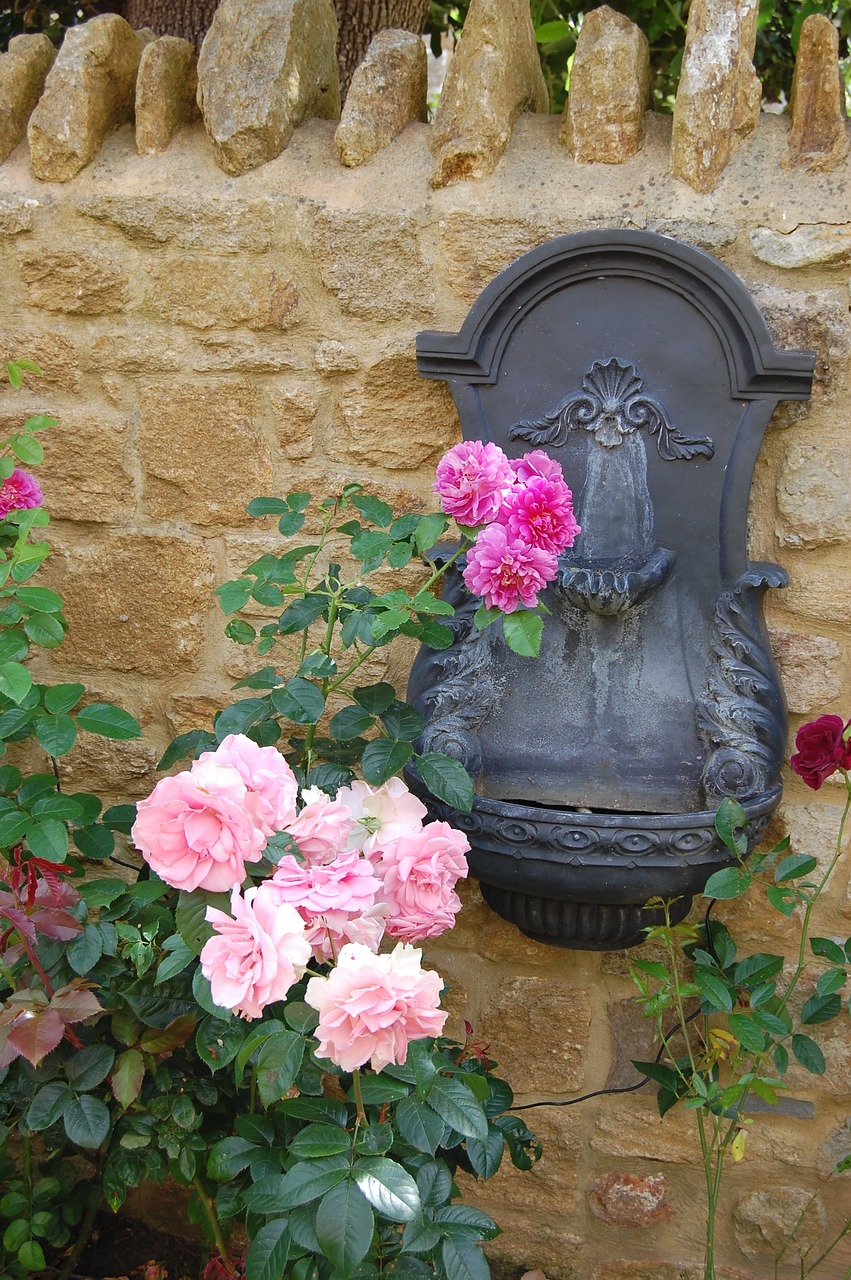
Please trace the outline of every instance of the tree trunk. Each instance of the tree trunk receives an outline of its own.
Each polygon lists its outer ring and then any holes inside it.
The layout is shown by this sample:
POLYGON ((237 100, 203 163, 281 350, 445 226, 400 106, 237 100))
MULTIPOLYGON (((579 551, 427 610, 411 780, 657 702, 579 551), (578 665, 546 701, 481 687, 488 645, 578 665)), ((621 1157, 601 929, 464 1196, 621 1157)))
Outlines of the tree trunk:
POLYGON ((188 40, 199 48, 217 7, 218 0, 126 0, 122 6, 123 16, 134 29, 149 27, 159 35, 176 35, 188 40))
POLYGON ((341 95, 344 101, 355 69, 362 60, 373 37, 378 31, 389 28, 402 29, 422 34, 428 16, 429 0, 334 0, 339 24, 338 49, 341 95))

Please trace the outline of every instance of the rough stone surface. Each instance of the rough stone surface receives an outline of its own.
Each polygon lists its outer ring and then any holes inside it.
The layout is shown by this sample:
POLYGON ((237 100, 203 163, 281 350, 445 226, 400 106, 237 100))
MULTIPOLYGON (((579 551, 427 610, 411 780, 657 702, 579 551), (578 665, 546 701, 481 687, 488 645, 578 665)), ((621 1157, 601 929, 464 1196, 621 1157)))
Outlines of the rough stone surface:
POLYGON ((180 126, 197 119, 200 113, 197 103, 197 60, 194 46, 190 42, 174 36, 162 36, 146 46, 141 55, 136 86, 135 114, 137 150, 142 154, 162 152, 167 149, 174 134, 180 126))
MULTIPOLYGON (((605 1087, 610 1089, 633 1086, 640 1080, 640 1074, 632 1064, 633 1060, 652 1061, 658 1048, 655 1037, 653 1023, 645 1016, 638 1000, 629 999, 608 1004, 608 1015, 611 1046, 611 1064, 605 1087)), ((645 1088, 653 1090, 652 1083, 645 1088)))
POLYGON ((761 86, 753 65, 759 7, 758 0, 696 0, 690 5, 685 49, 674 111, 672 142, 672 173, 700 192, 708 192, 714 187, 742 140, 756 128, 760 110, 761 86))
POLYGON ((789 1252, 793 1258, 802 1253, 822 1237, 827 1219, 823 1206, 817 1201, 807 1209, 812 1193, 799 1187, 773 1187, 769 1190, 756 1190, 740 1198, 735 1206, 733 1214, 734 1231, 738 1245, 747 1256, 753 1258, 762 1253, 777 1253, 783 1246, 801 1213, 807 1210, 789 1252))
POLYGON ((152 517, 185 519, 200 525, 244 525, 250 520, 244 508, 252 498, 266 491, 271 481, 269 454, 258 419, 256 390, 247 382, 212 382, 182 380, 144 386, 141 395, 138 447, 144 473, 144 500, 152 517), (219 482, 223 474, 229 478, 225 486, 219 482))
POLYGON ((548 112, 548 95, 539 60, 529 6, 525 0, 472 0, 457 49, 451 59, 432 128, 431 146, 436 162, 431 178, 433 187, 442 187, 455 180, 484 177, 492 173, 507 148, 517 117, 523 111, 548 112))
POLYGON ((596 1114, 591 1145, 596 1152, 619 1159, 644 1159, 664 1163, 689 1164, 701 1158, 695 1123, 690 1115, 679 1111, 669 1113, 661 1120, 653 1097, 646 1099, 640 1094, 630 1107, 614 1105, 601 1110, 596 1114))
POLYGON ((846 122, 844 85, 839 68, 839 32, 827 15, 814 13, 806 17, 801 28, 796 56, 790 103, 791 121, 788 138, 787 165, 801 165, 809 171, 826 172, 837 167, 849 154, 849 139, 846 122))
POLYGON ((171 331, 148 328, 142 337, 135 328, 107 333, 92 342, 90 355, 93 367, 131 374, 177 371, 181 367, 183 355, 178 336, 171 331))
POLYGON ((400 318, 426 319, 431 313, 433 294, 431 274, 417 241, 418 223, 411 215, 354 211, 321 210, 315 214, 310 240, 324 285, 338 296, 345 313, 378 321, 400 318))
POLYGON ((34 211, 38 206, 38 201, 22 196, 18 196, 11 194, 0 195, 0 236, 13 236, 32 231, 34 223, 34 211))
POLYGON ((516 1093, 538 1092, 563 1094, 576 1090, 583 1084, 591 1015, 590 993, 585 988, 558 984, 547 978, 515 976, 500 982, 498 989, 492 992, 477 1029, 480 1035, 491 1043, 494 1056, 516 1093), (534 1058, 528 1053, 528 1046, 536 1045, 534 1058))
POLYGON ((119 229, 130 239, 147 244, 172 244, 175 248, 200 249, 213 253, 240 254, 265 251, 271 246, 274 218, 271 202, 265 199, 247 200, 175 195, 161 193, 148 195, 121 195, 99 194, 80 197, 76 203, 77 211, 83 216, 119 229))
POLYGON ((544 242, 558 231, 551 226, 536 226, 532 220, 459 211, 448 213, 439 223, 441 257, 448 283, 465 303, 473 302, 485 286, 502 270, 524 253, 544 242))
POLYGON ((341 111, 336 49, 337 23, 332 0, 256 0, 247 7, 242 0, 222 0, 204 40, 198 62, 198 101, 218 164, 229 174, 242 174, 278 156, 287 147, 295 127, 308 116, 336 119, 341 111))
POLYGON ((317 371, 330 374, 355 371, 360 368, 360 360, 358 354, 352 347, 333 339, 324 339, 317 344, 314 352, 313 363, 317 371))
POLYGON ((99 669, 159 676, 196 669, 203 639, 203 621, 211 606, 214 577, 213 563, 202 542, 191 538, 118 533, 97 538, 90 537, 67 553, 60 583, 69 629, 63 646, 55 651, 54 660, 64 667, 88 670, 99 669))
POLYGON ((121 263, 112 256, 93 250, 52 251, 41 248, 25 255, 21 261, 21 276, 27 287, 27 299, 30 305, 49 311, 88 315, 118 312, 123 309, 129 298, 129 282, 121 263))
POLYGON ((588 1192, 588 1203, 593 1213, 608 1225, 631 1229, 648 1227, 671 1217, 672 1209, 668 1200, 668 1179, 663 1175, 639 1175, 618 1171, 605 1175, 594 1182, 588 1192))
POLYGON ((75 393, 80 389, 80 367, 78 351, 74 343, 66 336, 59 333, 36 330, 17 326, 0 330, 0 360, 17 359, 23 354, 37 363, 42 370, 42 376, 26 374, 24 378, 24 386, 40 394, 47 390, 52 390, 75 393))
POLYGON ((534 1212, 546 1204, 559 1204, 560 1212, 573 1210, 577 1178, 577 1167, 582 1147, 582 1121, 575 1108, 544 1108, 525 1117, 542 1145, 541 1159, 528 1172, 515 1169, 506 1153, 497 1173, 484 1184, 465 1174, 461 1183, 464 1200, 489 1212, 496 1206, 510 1204, 513 1209, 534 1212))
POLYGON ((503 1233, 494 1240, 485 1243, 484 1250, 491 1265, 492 1274, 500 1280, 505 1280, 520 1275, 530 1268, 542 1269, 548 1280, 586 1280, 586 1272, 582 1254, 583 1238, 560 1223, 539 1214, 534 1216, 510 1214, 504 1206, 490 1206, 498 1213, 503 1233))
POLYGON ((309 384, 293 383, 270 391, 270 401, 276 421, 280 448, 287 459, 309 459, 314 451, 314 426, 319 408, 319 401, 314 388, 309 384))
MULTIPOLYGON (((143 739, 120 742, 103 739, 97 735, 81 732, 74 749, 60 761, 62 786, 69 791, 88 791, 109 802, 126 803, 149 794, 157 779, 156 762, 162 753, 143 739)), ((116 700, 126 706, 126 700, 110 695, 108 700, 116 700)), ((137 858, 136 850, 128 850, 130 858, 137 858)))
MULTIPOLYGON (((836 290, 784 289, 768 285, 760 285, 752 289, 753 296, 778 347, 814 351, 816 355, 812 400, 814 406, 834 393, 849 354, 848 298, 836 290)), ((772 424, 785 425, 799 421, 801 406, 789 404, 779 406, 772 418, 772 424)), ((810 411, 809 406, 803 406, 804 416, 810 411)))
POLYGON ((807 547, 851 541, 851 462, 843 432, 828 438, 792 442, 788 448, 777 487, 777 499, 779 519, 777 532, 781 542, 788 546, 807 547))
POLYGON ((774 266, 790 269, 810 266, 843 264, 851 261, 851 223, 834 225, 818 224, 802 224, 787 233, 779 232, 767 227, 758 227, 750 233, 751 250, 759 260, 774 266))
MULTIPOLYGON (((831 1131, 819 1149, 819 1160, 818 1165, 819 1171, 824 1178, 832 1175, 837 1165, 851 1155, 851 1114, 843 1123, 831 1131)), ((840 1175, 844 1181, 851 1182, 851 1170, 847 1170, 844 1174, 840 1175)))
POLYGON ((789 572, 789 585, 784 594, 784 605, 791 612, 802 617, 838 624, 851 623, 851 580, 848 575, 847 561, 840 549, 821 552, 816 560, 812 554, 787 552, 783 563, 789 572))
POLYGON ((199 345, 190 356, 190 367, 197 372, 218 371, 253 373, 270 373, 299 368, 301 362, 290 345, 281 343, 275 334, 267 330, 260 340, 242 337, 238 335, 213 333, 199 337, 199 345))
MULTIPOLYGON (((797 804, 785 799, 778 810, 777 823, 781 832, 790 837, 792 853, 804 853, 817 858, 822 868, 826 869, 835 848, 842 812, 841 797, 834 797, 828 792, 819 803, 797 804)), ((847 850, 851 844, 851 832, 846 830, 842 849, 847 850)))
POLYGON ((60 424, 42 435, 46 458, 38 473, 47 508, 53 518, 70 520, 126 524, 135 507, 134 483, 127 464, 129 425, 125 417, 93 413, 90 409, 62 409, 60 424))
POLYGON ((45 80, 56 55, 54 45, 44 33, 14 36, 9 42, 8 51, 0 56, 0 163, 6 158, 24 137, 30 116, 44 88, 45 80))
POLYGON ((412 121, 427 119, 426 99, 428 76, 426 49, 422 39, 413 32, 391 29, 378 32, 371 42, 364 59, 355 70, 335 136, 335 141, 341 162, 348 167, 358 167, 386 146, 412 121))
POLYGON ((790 712, 801 714, 811 714, 838 698, 842 691, 842 680, 838 664, 840 649, 836 641, 828 637, 784 630, 772 629, 770 633, 772 649, 779 668, 790 712))
POLYGON ((229 258, 194 255, 163 258, 149 274, 148 304, 160 319, 204 330, 215 327, 245 326, 253 330, 288 329, 298 318, 299 294, 289 277, 268 265, 259 265, 229 258))
POLYGON ((108 132, 133 118, 137 72, 142 50, 147 40, 138 34, 118 14, 105 14, 66 31, 59 54, 47 78, 44 93, 31 115, 28 131, 32 168, 37 177, 45 181, 64 182, 74 177, 94 156, 108 132))
POLYGON ((643 32, 627 18, 605 4, 584 16, 577 43, 570 78, 570 93, 562 115, 559 139, 577 162, 621 163, 637 152, 642 144, 650 90, 649 43, 643 32))

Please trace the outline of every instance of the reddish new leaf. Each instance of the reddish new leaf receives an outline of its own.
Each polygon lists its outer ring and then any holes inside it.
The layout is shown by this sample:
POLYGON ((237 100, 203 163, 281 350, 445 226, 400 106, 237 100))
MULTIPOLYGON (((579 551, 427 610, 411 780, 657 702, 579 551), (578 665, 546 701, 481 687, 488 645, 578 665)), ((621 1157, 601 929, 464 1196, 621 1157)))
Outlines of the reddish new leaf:
POLYGON ((47 937, 63 941, 67 941, 73 938, 83 930, 83 925, 73 916, 69 912, 53 906, 37 907, 28 917, 37 931, 47 937))
POLYGON ((87 984, 82 980, 75 980, 61 988, 55 993, 50 1002, 50 1007, 61 1015, 62 1019, 69 1024, 81 1021, 100 1013, 105 1012, 87 984))
POLYGON ((196 1021, 193 1015, 183 1015, 170 1022, 164 1029, 150 1028, 143 1033, 140 1043, 144 1051, 155 1055, 171 1051, 183 1044, 195 1028, 196 1021))
POLYGON ((31 856, 27 865, 31 868, 37 868, 41 875, 45 886, 55 905, 72 905, 73 901, 79 900, 79 894, 69 885, 61 880, 61 876, 73 874, 73 869, 65 864, 57 863, 33 856, 31 856))
POLYGON ((0 917, 10 922, 21 935, 33 942, 36 937, 36 930, 31 920, 23 909, 15 906, 0 905, 0 917))
POLYGON ((111 1079, 112 1091, 119 1104, 126 1110, 140 1093, 144 1075, 144 1064, 141 1052, 137 1049, 129 1049, 118 1056, 111 1079))
POLYGON ((7 1044, 37 1067, 45 1056, 60 1043, 65 1032, 65 1023, 62 1016, 55 1009, 49 1007, 36 1010, 22 1010, 9 1031, 7 1044))

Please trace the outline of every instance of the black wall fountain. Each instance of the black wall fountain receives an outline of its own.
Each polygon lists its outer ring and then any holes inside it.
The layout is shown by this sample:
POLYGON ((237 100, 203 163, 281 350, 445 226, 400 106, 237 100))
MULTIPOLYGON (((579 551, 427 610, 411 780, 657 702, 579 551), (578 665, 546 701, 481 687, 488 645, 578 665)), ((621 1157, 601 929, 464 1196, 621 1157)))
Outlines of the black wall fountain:
POLYGON ((704 252, 648 232, 611 230, 561 237, 523 256, 485 288, 457 334, 422 332, 417 343, 419 373, 449 382, 466 439, 494 440, 512 458, 538 446, 561 461, 583 532, 561 558, 559 578, 542 596, 549 610, 539 660, 517 657, 493 628, 480 633, 471 625, 475 605, 454 568, 447 573, 445 595, 456 607, 454 644, 444 652, 421 650, 412 672, 408 697, 427 717, 421 749, 441 750, 462 760, 477 780, 477 797, 471 814, 459 814, 424 795, 434 813, 465 829, 472 846, 470 865, 490 906, 529 936, 562 946, 597 950, 634 945, 659 915, 648 899, 675 899, 678 919, 729 853, 714 834, 714 811, 724 795, 740 800, 749 817, 751 839, 760 837, 778 800, 786 734, 786 710, 762 619, 763 592, 786 582, 779 566, 747 560, 747 504, 758 449, 773 409, 781 399, 805 399, 810 393, 814 356, 777 350, 748 291, 728 269, 704 252))

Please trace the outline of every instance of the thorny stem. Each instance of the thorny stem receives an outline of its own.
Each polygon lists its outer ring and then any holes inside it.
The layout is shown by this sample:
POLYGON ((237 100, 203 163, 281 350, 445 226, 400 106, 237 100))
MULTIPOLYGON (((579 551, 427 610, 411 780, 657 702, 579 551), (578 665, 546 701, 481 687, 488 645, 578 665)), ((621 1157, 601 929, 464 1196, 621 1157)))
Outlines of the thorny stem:
POLYGON ((228 1272, 234 1273, 235 1269, 233 1261, 230 1256, 227 1243, 220 1223, 215 1211, 212 1200, 201 1178, 200 1174, 196 1173, 193 1179, 193 1183, 212 1233, 215 1243, 223 1263, 228 1272))

